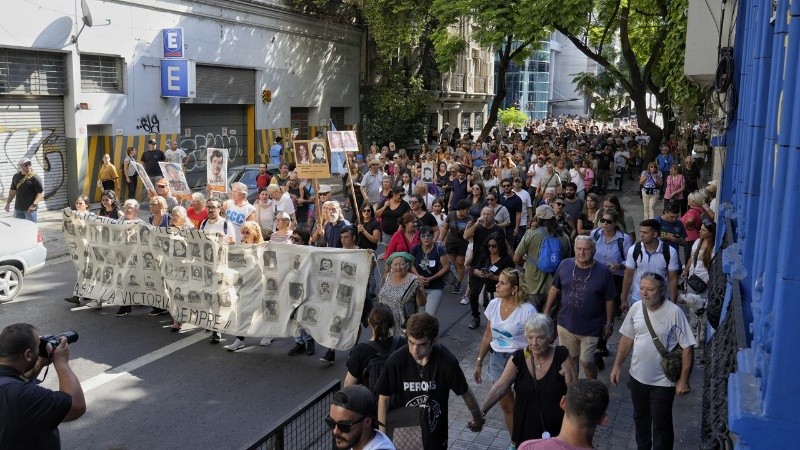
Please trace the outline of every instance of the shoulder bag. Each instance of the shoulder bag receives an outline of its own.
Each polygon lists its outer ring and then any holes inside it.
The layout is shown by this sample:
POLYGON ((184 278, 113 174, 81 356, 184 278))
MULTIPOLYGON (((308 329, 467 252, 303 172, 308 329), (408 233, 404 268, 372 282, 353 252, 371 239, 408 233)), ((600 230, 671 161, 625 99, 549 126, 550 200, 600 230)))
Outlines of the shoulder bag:
POLYGON ((661 363, 662 369, 667 379, 672 382, 677 382, 680 378, 682 367, 682 348, 678 343, 673 350, 668 352, 663 344, 657 336, 652 326, 646 306, 642 305, 642 309, 646 325, 652 338, 653 342, 658 350, 662 357, 661 363))

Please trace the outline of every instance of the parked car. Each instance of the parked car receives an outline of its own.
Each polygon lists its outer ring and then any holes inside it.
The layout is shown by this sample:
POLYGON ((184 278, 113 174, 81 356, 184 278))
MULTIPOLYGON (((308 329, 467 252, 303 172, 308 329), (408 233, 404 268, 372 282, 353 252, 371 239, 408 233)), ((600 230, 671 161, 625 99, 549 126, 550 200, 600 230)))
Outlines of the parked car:
POLYGON ((42 237, 37 224, 31 221, 13 218, 1 218, 0 223, 0 304, 10 301, 19 294, 23 287, 24 277, 44 266, 46 261, 47 251, 43 244, 42 237))
MULTIPOLYGON (((259 173, 259 164, 247 164, 228 168, 228 177, 227 182, 229 187, 234 182, 241 182, 248 186, 248 194, 247 199, 250 203, 254 203, 257 198, 257 191, 256 178, 259 173)), ((205 193, 206 184, 204 183, 195 185, 192 189, 194 191, 201 191, 205 193)), ((268 168, 267 173, 273 178, 279 171, 276 167, 268 168)))

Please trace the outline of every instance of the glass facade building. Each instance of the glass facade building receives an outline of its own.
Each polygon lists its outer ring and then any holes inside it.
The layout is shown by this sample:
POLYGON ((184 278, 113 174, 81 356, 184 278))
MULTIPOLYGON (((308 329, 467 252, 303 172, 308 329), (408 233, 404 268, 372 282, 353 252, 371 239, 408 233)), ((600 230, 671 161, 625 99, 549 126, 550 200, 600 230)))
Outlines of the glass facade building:
MULTIPOLYGON (((513 62, 509 66, 505 76, 507 94, 503 102, 502 108, 514 106, 524 112, 532 119, 545 119, 548 113, 548 101, 550 94, 550 62, 551 54, 549 41, 540 41, 533 52, 521 65, 513 62)), ((500 80, 498 73, 499 63, 499 55, 495 55, 495 84, 500 80)), ((495 93, 499 89, 495 85, 495 93)))

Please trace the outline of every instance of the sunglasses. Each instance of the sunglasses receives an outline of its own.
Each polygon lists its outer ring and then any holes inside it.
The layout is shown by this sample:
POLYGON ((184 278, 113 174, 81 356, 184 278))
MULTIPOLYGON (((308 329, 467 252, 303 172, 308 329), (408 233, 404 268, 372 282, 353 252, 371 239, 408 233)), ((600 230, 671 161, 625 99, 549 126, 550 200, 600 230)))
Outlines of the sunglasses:
POLYGON ((556 202, 556 205, 560 206, 564 206, 564 204, 560 202, 556 202))
POLYGON ((511 186, 511 184, 504 184, 502 185, 501 186, 501 187, 506 188, 510 188, 511 186))
POLYGON ((363 208, 362 213, 371 213, 371 210, 369 209, 364 209, 363 208))
POLYGON ((487 247, 490 248, 498 248, 498 245, 496 244, 488 244, 487 247))
POLYGON ((496 199, 494 198, 487 198, 487 201, 496 201, 496 199))
POLYGON ((351 431, 352 426, 364 420, 367 416, 363 416, 359 419, 353 422, 349 421, 344 421, 338 422, 333 420, 330 415, 325 417, 325 422, 328 427, 332 430, 337 427, 338 427, 341 432, 346 434, 351 431))
POLYGON ((302 239, 299 237, 295 236, 291 236, 291 238, 290 238, 292 242, 302 242, 302 239))
POLYGON ((614 220, 610 219, 601 219, 600 222, 606 224, 613 224, 614 222, 614 220))
POLYGON ((157 188, 165 188, 168 186, 164 185, 157 185, 157 188))
POLYGON ((421 234, 420 237, 422 239, 430 239, 434 236, 431 234, 425 233, 427 234, 421 234))

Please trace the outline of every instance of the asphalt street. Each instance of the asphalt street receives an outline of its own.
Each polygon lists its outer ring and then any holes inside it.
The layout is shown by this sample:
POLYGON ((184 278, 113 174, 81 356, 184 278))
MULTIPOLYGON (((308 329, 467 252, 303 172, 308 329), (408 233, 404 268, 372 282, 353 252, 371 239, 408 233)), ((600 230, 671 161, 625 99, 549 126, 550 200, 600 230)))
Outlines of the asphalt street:
MULTIPOLYGON (((292 338, 277 339, 269 347, 259 347, 257 338, 247 339, 248 347, 232 354, 222 348, 226 341, 216 345, 209 344, 208 335, 201 329, 187 327, 178 334, 167 330, 172 321, 168 315, 149 317, 147 308, 135 309, 133 314, 120 318, 115 317, 116 306, 106 306, 100 310, 78 307, 61 300, 70 295, 76 278, 71 260, 58 258, 48 262, 48 266, 27 278, 23 293, 14 301, 0 306, 0 326, 18 322, 31 322, 44 334, 75 330, 80 334, 79 341, 69 347, 71 364, 86 391, 87 412, 81 419, 60 426, 63 449, 97 449, 115 446, 131 449, 241 448, 262 436, 286 414, 332 380, 344 378, 347 352, 338 352, 335 366, 323 368, 318 360, 325 351, 318 347, 316 356, 285 356, 293 344, 292 338)), ((441 340, 459 356, 477 336, 466 327, 468 307, 459 304, 454 295, 449 294, 439 309, 442 333, 457 325, 454 337, 441 340)), ((57 375, 51 370, 43 385, 57 389, 57 375)))

